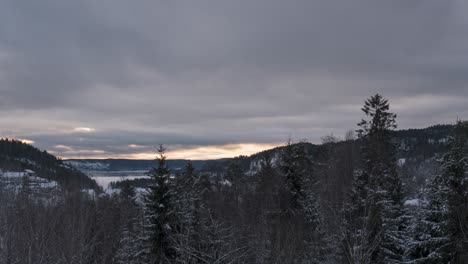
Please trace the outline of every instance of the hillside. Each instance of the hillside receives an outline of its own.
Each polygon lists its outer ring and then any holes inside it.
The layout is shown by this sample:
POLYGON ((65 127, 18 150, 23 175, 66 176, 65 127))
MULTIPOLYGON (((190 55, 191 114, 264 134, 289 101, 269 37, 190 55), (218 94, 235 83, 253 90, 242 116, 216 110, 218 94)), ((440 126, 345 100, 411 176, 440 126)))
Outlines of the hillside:
POLYGON ((37 177, 57 182, 60 185, 66 189, 70 190, 77 189, 99 189, 99 188, 95 181, 82 172, 66 164, 61 160, 45 151, 42 151, 32 146, 17 140, 9 139, 0 139, 0 169, 4 172, 23 172, 27 170, 33 171, 37 177))
MULTIPOLYGON (((453 128, 453 125, 437 125, 426 128, 418 129, 397 130, 392 133, 395 143, 398 147, 398 158, 423 159, 432 158, 435 154, 445 152, 446 148, 445 143, 453 128)), ((153 160, 106 159, 105 159, 68 159, 63 162, 84 171, 90 170, 103 171, 118 171, 149 170, 154 164, 153 160)), ((269 156, 275 160, 285 146, 278 146, 278 147, 260 152, 249 156, 241 156, 234 158, 228 158, 212 160, 192 160, 193 166, 200 171, 216 173, 224 171, 230 162, 237 160, 245 171, 256 170, 256 162, 265 156, 269 156)), ((330 143, 323 145, 318 145, 306 142, 296 143, 303 145, 309 155, 319 158, 324 149, 328 149, 331 145, 337 147, 346 143, 342 141, 335 143, 330 143)), ((184 167, 188 160, 174 160, 168 159, 168 167, 174 170, 178 170, 184 167)))
MULTIPOLYGON (((20 141, 8 139, 0 139, 0 170, 7 172, 20 172, 26 170, 32 170, 41 178, 53 181, 68 189, 98 189, 96 182, 87 176, 84 172, 89 171, 147 171, 154 165, 154 160, 107 159, 103 160, 95 159, 72 159, 63 161, 48 153, 20 141)), ((394 143, 398 146, 398 158, 401 162, 402 169, 415 183, 408 184, 408 186, 419 186, 426 178, 428 173, 435 164, 439 154, 446 151, 446 141, 454 126, 450 125, 437 125, 422 129, 412 129, 393 131, 394 143)), ((266 155, 273 159, 273 163, 277 163, 284 145, 249 156, 244 156, 214 160, 198 160, 192 161, 195 168, 199 171, 222 176, 230 163, 234 161, 238 162, 244 172, 251 175, 259 171, 261 167, 261 161, 266 155)), ((305 142, 299 143, 317 164, 329 162, 331 153, 339 157, 342 150, 348 147, 349 142, 342 141, 340 142, 317 145, 305 142)), ((187 160, 168 160, 168 166, 175 173, 186 165, 187 160)), ((355 141, 358 147, 360 142, 355 141)), ((418 189, 414 187, 409 189, 418 189)))
MULTIPOLYGON (((436 125, 427 128, 419 129, 396 130, 392 132, 393 141, 397 148, 397 156, 400 168, 405 176, 406 185, 409 192, 414 194, 427 178, 434 173, 434 167, 436 167, 438 157, 447 150, 446 142, 453 129, 453 125, 436 125)), ((241 156, 234 158, 229 158, 213 160, 198 160, 192 161, 195 168, 201 172, 208 173, 213 176, 217 175, 222 177, 231 162, 236 161, 247 175, 253 175, 261 169, 262 159, 266 156, 270 157, 274 164, 278 164, 284 145, 249 156, 241 156)), ((306 154, 312 158, 317 164, 329 164, 332 159, 339 160, 345 160, 347 151, 352 147, 355 156, 354 163, 359 163, 359 153, 360 143, 358 139, 353 141, 340 141, 333 143, 329 143, 318 145, 305 142, 295 144, 304 148, 306 154)), ((140 171, 149 170, 154 164, 154 160, 136 160, 114 159, 99 160, 99 159, 75 159, 71 160, 66 160, 65 163, 84 171, 93 171, 95 170, 103 172, 108 171, 140 171)), ((187 160, 168 160, 168 167, 175 173, 186 165, 187 160)), ((345 181, 350 181, 350 179, 345 179, 345 181)))

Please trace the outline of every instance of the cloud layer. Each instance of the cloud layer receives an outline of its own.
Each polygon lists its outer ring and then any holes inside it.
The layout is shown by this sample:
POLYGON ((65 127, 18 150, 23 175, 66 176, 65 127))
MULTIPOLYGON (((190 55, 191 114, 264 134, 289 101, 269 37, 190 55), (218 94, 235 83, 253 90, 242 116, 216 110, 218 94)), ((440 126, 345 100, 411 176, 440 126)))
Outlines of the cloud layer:
MULTIPOLYGON (((325 134, 332 132, 339 135, 354 127, 361 116, 360 107, 367 96, 378 92, 389 98, 402 128, 427 126, 432 124, 453 122, 457 117, 468 118, 468 6, 464 0, 417 0, 374 1, 317 0, 165 1, 126 1, 122 0, 80 1, 47 0, 36 2, 0 0, 0 106, 2 112, 0 134, 34 141, 36 145, 62 156, 134 157, 151 152, 155 144, 164 143, 172 150, 213 148, 221 151, 231 144, 276 144, 290 137, 316 142, 325 134)), ((207 157, 206 151, 190 152, 194 159, 207 157)))

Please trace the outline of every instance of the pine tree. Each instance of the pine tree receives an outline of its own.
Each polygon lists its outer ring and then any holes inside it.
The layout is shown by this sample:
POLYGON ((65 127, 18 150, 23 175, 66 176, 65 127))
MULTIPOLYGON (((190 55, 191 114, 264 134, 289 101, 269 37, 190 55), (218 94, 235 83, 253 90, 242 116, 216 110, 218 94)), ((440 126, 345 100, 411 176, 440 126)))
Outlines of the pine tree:
POLYGON ((121 225, 120 230, 121 236, 116 254, 113 261, 119 264, 134 264, 147 263, 146 255, 144 254, 145 250, 145 246, 141 238, 143 234, 143 223, 141 220, 141 211, 136 201, 136 195, 135 188, 131 185, 129 181, 124 181, 119 194, 117 198, 120 204, 121 216, 121 225))
POLYGON ((131 185, 130 181, 126 180, 124 181, 122 181, 122 186, 120 190, 119 195, 120 200, 124 202, 132 205, 136 205, 136 201, 135 203, 136 197, 136 193, 135 188, 131 185))
POLYGON ((467 236, 468 210, 467 177, 468 161, 467 138, 467 124, 463 122, 459 121, 455 128, 454 135, 450 137, 448 141, 450 149, 442 158, 442 173, 436 176, 430 185, 429 190, 426 195, 427 202, 423 210, 423 216, 422 227, 417 230, 415 240, 412 244, 410 255, 413 259, 413 263, 426 263, 430 264, 435 263, 466 263, 468 260, 468 241, 467 236))
POLYGON ((144 226, 144 222, 139 219, 141 219, 140 215, 134 215, 127 223, 122 226, 120 231, 121 235, 118 248, 114 258, 114 263, 121 264, 137 264, 150 263, 145 243, 146 241, 142 238, 145 234, 144 226))
POLYGON ((148 236, 149 248, 149 255, 152 263, 158 264, 163 263, 170 263, 176 256, 176 251, 173 246, 173 242, 174 224, 175 220, 173 204, 173 193, 171 189, 171 184, 170 171, 166 164, 165 148, 161 144, 158 149, 158 155, 156 159, 158 166, 152 169, 149 174, 152 180, 152 184, 148 188, 145 198, 145 228, 148 236))
POLYGON ((249 240, 250 246, 255 253, 252 262, 259 263, 272 263, 271 258, 273 249, 272 244, 273 228, 275 221, 281 213, 280 210, 278 198, 280 188, 284 186, 277 172, 273 167, 272 161, 269 155, 264 155, 260 162, 261 166, 260 171, 255 175, 257 181, 254 198, 253 197, 252 205, 247 211, 247 215, 251 218, 250 222, 254 223, 252 230, 249 235, 253 238, 249 240))
POLYGON ((468 261, 468 241, 467 236, 468 232, 467 228, 468 214, 468 155, 467 140, 468 124, 458 120, 454 133, 455 135, 449 139, 450 150, 443 158, 443 173, 449 191, 447 199, 448 215, 447 229, 451 245, 448 252, 450 259, 452 263, 467 263, 463 261, 468 261))
POLYGON ((175 213, 177 214, 179 229, 184 229, 184 232, 190 232, 193 220, 194 208, 194 202, 197 198, 196 181, 196 175, 192 163, 189 161, 184 169, 181 173, 176 176, 174 187, 175 193, 173 202, 174 200, 175 213))
POLYGON ((204 228, 210 217, 210 212, 206 203, 208 193, 211 189, 211 184, 208 178, 208 175, 194 174, 193 197, 192 204, 193 202, 192 227, 192 232, 190 236, 190 239, 194 255, 194 263, 203 263, 203 257, 201 253, 207 248, 207 243, 205 239, 206 235, 204 228))
POLYGON ((288 189, 290 197, 289 201, 290 205, 289 209, 294 211, 295 210, 301 210, 301 204, 305 197, 305 180, 309 171, 306 170, 311 169, 308 163, 309 161, 306 156, 303 147, 296 145, 292 144, 291 140, 289 140, 282 154, 281 159, 280 169, 283 174, 287 189, 288 189))
POLYGON ((430 183, 427 189, 423 189, 421 196, 422 200, 421 208, 418 213, 414 221, 413 228, 413 239, 408 245, 407 256, 409 260, 408 262, 414 264, 427 264, 450 263, 447 254, 445 253, 450 245, 450 239, 447 234, 447 222, 448 216, 447 203, 447 199, 449 191, 442 175, 437 175, 430 183))
POLYGON ((306 231, 307 231, 306 241, 307 247, 307 252, 303 261, 303 263, 317 264, 324 263, 330 256, 330 247, 331 241, 328 241, 329 239, 328 235, 325 231, 324 220, 321 214, 320 210, 319 201, 318 197, 315 192, 311 191, 307 192, 306 196, 302 204, 305 216, 305 222, 307 227, 306 231))
POLYGON ((177 175, 174 188, 175 191, 174 200, 175 215, 177 216, 177 225, 176 232, 174 235, 174 241, 177 252, 177 262, 184 263, 196 263, 199 244, 199 231, 200 217, 203 213, 203 209, 200 205, 201 195, 199 184, 199 178, 190 160, 185 167, 181 174, 177 175))
POLYGON ((261 162, 261 169, 257 174, 258 182, 256 188, 257 200, 260 206, 259 210, 267 214, 278 214, 279 206, 277 197, 282 184, 281 180, 277 172, 274 168, 270 156, 264 156, 261 162))
POLYGON ((237 235, 233 229, 233 227, 213 218, 212 216, 209 216, 203 224, 203 245, 197 253, 198 259, 201 260, 197 263, 211 263, 215 264, 232 263, 249 263, 245 261, 248 250, 247 246, 238 243, 237 235))
POLYGON ((362 110, 370 120, 362 120, 359 124, 358 135, 362 145, 363 166, 362 170, 356 173, 350 203, 354 205, 346 211, 347 219, 346 225, 348 229, 345 233, 345 249, 347 258, 364 263, 387 263, 403 260, 406 226, 403 205, 403 195, 401 179, 397 171, 395 153, 395 147, 391 140, 390 131, 396 128, 396 114, 389 112, 389 103, 381 95, 377 94, 366 101, 362 110))
POLYGON ((285 215, 291 223, 295 223, 303 228, 297 236, 302 240, 303 244, 296 247, 302 250, 301 255, 296 257, 296 261, 303 263, 323 263, 327 256, 329 249, 325 232, 323 220, 320 209, 318 192, 316 188, 317 180, 313 172, 313 162, 307 155, 303 144, 298 144, 294 145, 289 141, 282 155, 280 169, 284 176, 285 183, 289 198, 287 212, 285 215))
POLYGON ((239 162, 235 161, 230 163, 227 169, 225 179, 229 181, 231 185, 230 192, 234 205, 236 209, 239 213, 241 195, 244 193, 245 183, 245 175, 243 171, 239 162))

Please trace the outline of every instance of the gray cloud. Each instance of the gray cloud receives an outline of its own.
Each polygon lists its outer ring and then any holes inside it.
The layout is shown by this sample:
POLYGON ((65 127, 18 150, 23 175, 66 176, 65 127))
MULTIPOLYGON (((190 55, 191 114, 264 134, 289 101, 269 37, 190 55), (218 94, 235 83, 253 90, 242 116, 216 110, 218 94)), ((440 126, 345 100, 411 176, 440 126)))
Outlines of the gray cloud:
POLYGON ((332 132, 339 135, 352 128, 361 117, 360 106, 368 95, 379 92, 390 99, 402 128, 427 126, 432 124, 453 122, 457 116, 468 117, 468 88, 468 5, 462 1, 417 0, 375 1, 368 0, 346 1, 267 0, 231 1, 69 1, 47 0, 36 2, 0 0, 0 107, 2 111, 0 135, 32 139, 39 146, 68 156, 65 146, 92 156, 99 150, 110 156, 145 150, 160 142, 176 148, 249 142, 267 143, 284 141, 290 136, 316 142, 325 134, 332 132), (75 127, 89 127, 97 130, 91 133, 69 133, 75 127), (140 148, 129 148, 130 143, 144 146, 140 148))

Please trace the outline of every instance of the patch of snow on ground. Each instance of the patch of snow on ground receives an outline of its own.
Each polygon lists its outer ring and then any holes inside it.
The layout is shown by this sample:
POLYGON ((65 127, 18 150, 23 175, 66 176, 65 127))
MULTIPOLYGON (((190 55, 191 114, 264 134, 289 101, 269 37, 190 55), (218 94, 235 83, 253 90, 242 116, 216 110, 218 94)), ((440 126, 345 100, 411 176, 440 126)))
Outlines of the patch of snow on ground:
POLYGON ((223 180, 225 181, 221 181, 220 184, 223 185, 231 187, 232 185, 232 183, 228 180, 223 180))
POLYGON ((400 158, 402 159, 399 159, 397 163, 399 164, 397 165, 401 167, 404 166, 406 163, 406 159, 404 158, 400 158))
POLYGON ((5 171, 7 172, 3 172, 0 174, 4 177, 9 178, 21 178, 27 174, 26 172, 21 172, 5 171))
POLYGON ((420 204, 420 200, 418 199, 409 199, 411 200, 406 200, 404 203, 405 206, 419 206, 420 204))

